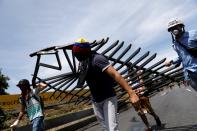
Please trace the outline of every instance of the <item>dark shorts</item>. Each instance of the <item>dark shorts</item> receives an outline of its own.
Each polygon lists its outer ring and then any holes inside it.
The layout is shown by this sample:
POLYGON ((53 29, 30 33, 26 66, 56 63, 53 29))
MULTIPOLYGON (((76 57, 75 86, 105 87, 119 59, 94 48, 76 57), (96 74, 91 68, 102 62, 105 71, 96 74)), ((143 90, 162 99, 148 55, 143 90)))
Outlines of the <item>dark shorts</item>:
POLYGON ((134 107, 138 114, 144 114, 144 110, 145 110, 150 114, 154 112, 151 105, 148 97, 144 96, 141 96, 139 97, 140 101, 140 105, 138 106, 134 106, 134 107))

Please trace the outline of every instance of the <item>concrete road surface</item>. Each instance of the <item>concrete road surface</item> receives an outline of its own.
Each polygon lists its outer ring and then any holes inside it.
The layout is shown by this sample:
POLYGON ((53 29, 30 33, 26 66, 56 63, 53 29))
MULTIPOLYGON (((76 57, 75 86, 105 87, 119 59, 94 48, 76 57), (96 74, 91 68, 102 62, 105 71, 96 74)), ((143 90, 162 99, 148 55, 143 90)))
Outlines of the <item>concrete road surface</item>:
MULTIPOLYGON (((158 129, 155 125, 155 122, 153 118, 149 115, 147 115, 151 125, 157 130, 166 131, 197 131, 197 94, 194 90, 189 87, 185 88, 186 87, 180 87, 182 88, 175 87, 175 88, 171 90, 167 90, 159 93, 155 96, 150 99, 153 107, 154 108, 156 113, 159 115, 161 120, 163 124, 163 128, 158 129)), ((145 127, 141 120, 133 109, 130 109, 119 114, 120 130, 123 131, 144 131, 145 127)), ((96 122, 80 130, 87 131, 101 131, 100 125, 96 122)))

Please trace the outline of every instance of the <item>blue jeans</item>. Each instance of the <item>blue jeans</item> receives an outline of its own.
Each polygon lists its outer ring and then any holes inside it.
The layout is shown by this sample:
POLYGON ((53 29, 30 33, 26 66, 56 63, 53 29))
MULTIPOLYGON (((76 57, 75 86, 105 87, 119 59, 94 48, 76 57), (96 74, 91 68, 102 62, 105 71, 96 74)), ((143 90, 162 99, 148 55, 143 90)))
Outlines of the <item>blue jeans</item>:
POLYGON ((189 77, 191 82, 190 83, 192 88, 196 91, 197 91, 197 73, 195 72, 190 72, 189 70, 188 75, 189 77))
POLYGON ((45 117, 41 116, 39 117, 38 117, 32 120, 32 131, 44 131, 44 118, 45 117))

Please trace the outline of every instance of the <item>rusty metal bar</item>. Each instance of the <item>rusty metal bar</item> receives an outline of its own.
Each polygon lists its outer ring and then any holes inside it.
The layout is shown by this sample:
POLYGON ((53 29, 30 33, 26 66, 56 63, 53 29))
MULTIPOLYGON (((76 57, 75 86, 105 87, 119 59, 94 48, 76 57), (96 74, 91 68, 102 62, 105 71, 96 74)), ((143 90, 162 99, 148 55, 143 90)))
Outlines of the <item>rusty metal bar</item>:
POLYGON ((66 58, 71 69, 74 74, 76 71, 75 69, 74 71, 74 68, 68 55, 65 49, 63 49, 64 54, 66 58))
POLYGON ((110 51, 115 47, 118 45, 119 41, 118 39, 116 42, 115 42, 101 53, 103 55, 104 55, 110 51))
POLYGON ((125 62, 121 63, 123 65, 121 65, 115 70, 120 70, 125 64, 126 66, 126 62, 127 63, 140 52, 141 48, 138 48, 137 50, 133 52, 134 53, 130 55, 129 58, 126 59, 125 62))
POLYGON ((125 50, 119 55, 117 59, 114 59, 113 63, 112 64, 113 67, 118 61, 120 61, 121 58, 125 55, 126 55, 126 54, 130 49, 132 45, 130 43, 125 50))
MULTIPOLYGON (((141 69, 144 71, 141 79, 145 79, 143 83, 138 86, 142 86, 143 84, 147 84, 154 80, 157 84, 161 84, 157 87, 162 88, 162 85, 167 85, 174 81, 178 81, 182 80, 182 68, 178 68, 178 66, 169 67, 162 71, 158 71, 165 67, 165 65, 161 65, 165 60, 165 58, 149 67, 145 69, 145 66, 149 63, 156 57, 156 53, 151 56, 145 60, 145 58, 149 56, 149 52, 147 52, 138 58, 134 63, 130 61, 140 52, 141 48, 139 48, 126 57, 126 53, 128 53, 131 48, 131 43, 121 52, 118 51, 124 46, 124 42, 119 43, 119 40, 115 41, 114 43, 107 47, 103 46, 109 41, 109 38, 106 39, 103 39, 97 42, 96 40, 91 43, 90 44, 93 51, 99 51, 102 47, 106 49, 102 51, 101 50, 101 54, 108 58, 111 63, 112 61, 112 66, 115 66, 117 64, 118 67, 116 69, 117 71, 122 70, 119 74, 123 75, 127 82, 131 85, 135 82, 135 79, 139 76, 136 73, 137 69, 141 69), (117 52, 121 53, 116 57, 118 58, 113 58, 114 55, 118 54, 117 52), (155 75, 147 79, 144 78, 150 75, 155 75), (126 74, 130 69, 134 70, 126 74), (157 82, 162 79, 162 83, 157 82), (145 61, 139 65, 138 64, 143 61, 145 61), (124 67, 130 67, 125 69, 124 67), (124 58, 124 60, 120 59, 124 58)), ((76 58, 72 55, 72 61, 69 57, 67 50, 71 50, 72 44, 59 47, 61 46, 54 46, 46 48, 30 54, 30 57, 37 56, 37 60, 32 80, 32 84, 35 88, 36 80, 39 71, 39 67, 41 66, 58 70, 62 70, 61 62, 59 58, 58 50, 62 49, 65 56, 67 62, 72 72, 62 74, 54 76, 48 78, 40 79, 44 82, 47 82, 50 86, 45 90, 43 92, 53 89, 54 91, 51 97, 55 95, 57 91, 60 92, 56 99, 60 97, 64 93, 64 97, 60 101, 70 94, 72 95, 68 102, 69 103, 75 101, 75 104, 80 104, 81 102, 88 103, 90 100, 90 94, 88 89, 86 92, 87 84, 83 85, 78 91, 76 86, 74 86, 77 79, 79 75, 79 70, 77 66, 76 58), (50 55, 55 53, 57 59, 58 67, 50 65, 44 63, 40 63, 41 56, 46 55, 50 55), (77 101, 73 100, 76 96, 77 101), (68 88, 71 88, 71 90, 67 91, 68 88)), ((115 86, 116 91, 120 91, 121 88, 119 86, 115 86)), ((123 95, 124 95, 124 91, 122 94, 118 95, 119 99, 123 95)))

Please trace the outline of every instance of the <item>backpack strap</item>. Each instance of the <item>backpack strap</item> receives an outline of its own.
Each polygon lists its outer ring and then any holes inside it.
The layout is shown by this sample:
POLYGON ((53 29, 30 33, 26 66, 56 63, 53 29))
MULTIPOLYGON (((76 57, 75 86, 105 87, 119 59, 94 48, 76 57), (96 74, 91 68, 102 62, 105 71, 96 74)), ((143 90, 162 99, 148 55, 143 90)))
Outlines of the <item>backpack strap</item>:
POLYGON ((32 97, 37 101, 40 103, 42 110, 44 110, 44 103, 41 97, 42 96, 37 96, 34 94, 32 94, 32 97))
POLYGON ((39 98, 34 94, 32 94, 32 97, 37 101, 40 103, 40 98, 39 98))
POLYGON ((19 98, 19 103, 26 107, 26 102, 22 97, 21 95, 19 98))

